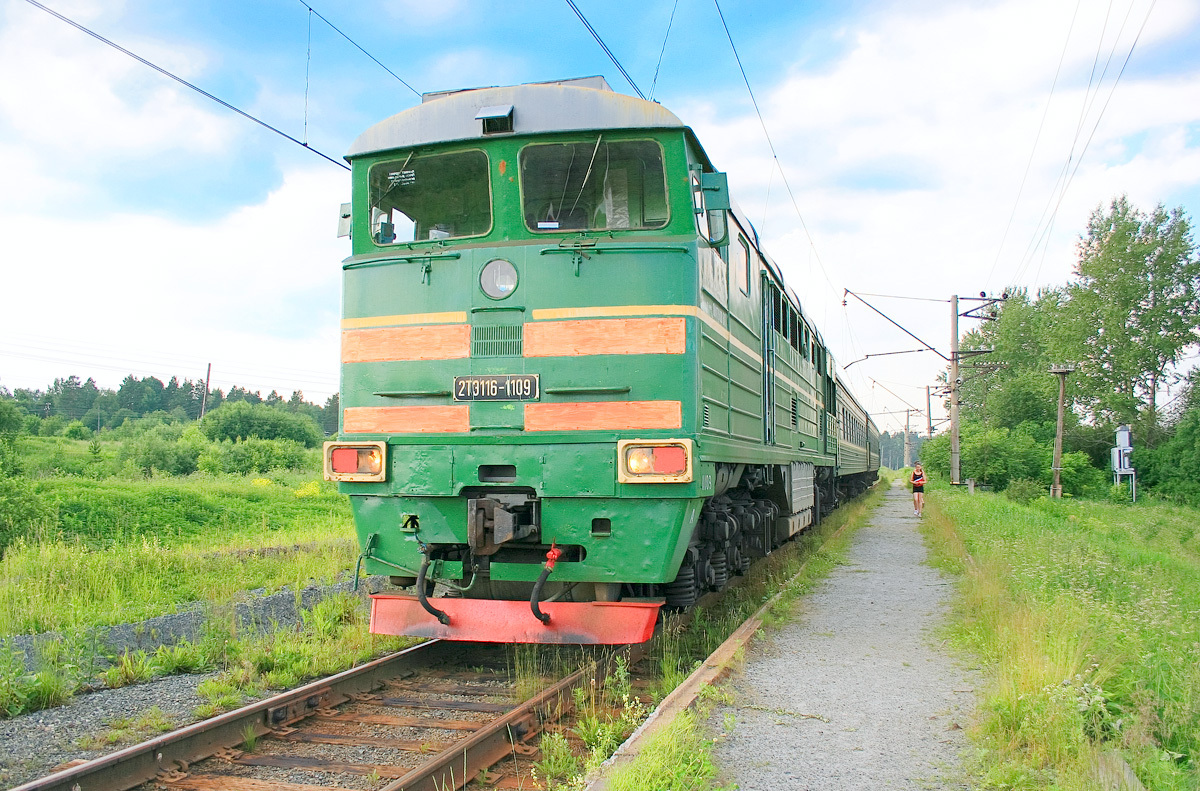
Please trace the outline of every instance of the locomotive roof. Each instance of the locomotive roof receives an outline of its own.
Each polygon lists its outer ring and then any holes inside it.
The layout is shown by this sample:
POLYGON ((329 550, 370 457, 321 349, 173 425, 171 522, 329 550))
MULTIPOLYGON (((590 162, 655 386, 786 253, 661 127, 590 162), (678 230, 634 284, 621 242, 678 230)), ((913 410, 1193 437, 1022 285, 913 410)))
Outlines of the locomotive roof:
POLYGON ((511 109, 513 122, 512 135, 602 129, 685 127, 679 118, 659 104, 613 91, 601 76, 560 81, 437 92, 423 95, 421 104, 403 111, 370 127, 355 140, 346 155, 347 159, 366 154, 442 142, 485 138, 480 117, 511 109))

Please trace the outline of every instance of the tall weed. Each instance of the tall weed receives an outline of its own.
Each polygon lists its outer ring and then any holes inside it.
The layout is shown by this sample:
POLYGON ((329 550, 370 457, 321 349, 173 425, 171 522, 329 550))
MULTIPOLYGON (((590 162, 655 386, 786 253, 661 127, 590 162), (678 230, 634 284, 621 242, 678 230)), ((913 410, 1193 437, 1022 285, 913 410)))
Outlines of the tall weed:
POLYGON ((1114 747, 1123 750, 1144 780, 1157 788, 1196 788, 1200 753, 1200 563, 1192 535, 1178 529, 1181 520, 1195 521, 1197 513, 1159 504, 1137 507, 1042 499, 1025 506, 990 495, 940 491, 933 496, 926 524, 940 562, 965 573, 954 631, 961 643, 977 653, 991 669, 992 678, 978 731, 991 756, 983 770, 987 783, 1004 784, 1017 775, 1065 788, 1084 787, 1097 751, 1114 747))

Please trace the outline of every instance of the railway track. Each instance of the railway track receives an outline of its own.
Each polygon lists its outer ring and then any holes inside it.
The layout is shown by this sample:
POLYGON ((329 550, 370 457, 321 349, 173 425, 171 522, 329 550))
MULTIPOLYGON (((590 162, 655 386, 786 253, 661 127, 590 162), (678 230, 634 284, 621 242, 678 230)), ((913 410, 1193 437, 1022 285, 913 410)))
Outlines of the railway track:
POLYGON ((536 738, 544 728, 569 713, 573 706, 572 688, 590 683, 597 668, 589 664, 522 701, 505 666, 504 647, 430 641, 404 651, 79 765, 71 766, 13 791, 124 791, 138 787, 188 791, 314 791, 318 788, 351 788, 378 791, 447 791, 481 778, 492 789, 539 788, 528 772, 537 753, 536 738))
MULTIPOLYGON (((543 732, 570 730, 562 721, 574 709, 574 690, 606 675, 604 664, 623 654, 630 669, 646 656, 649 644, 627 646, 581 663, 583 667, 521 701, 509 673, 504 646, 430 640, 415 647, 76 766, 71 766, 11 791, 125 791, 139 787, 181 791, 315 791, 336 788, 376 791, 455 791, 475 781, 490 789, 541 789, 530 771, 538 755, 538 738, 543 732)), ((781 590, 749 618, 662 703, 613 759, 619 765, 625 762, 651 734, 680 711, 693 705, 701 688, 723 674, 740 647, 755 633, 765 612, 784 594, 781 590)), ((730 591, 703 596, 698 605, 706 607, 730 591)), ((839 536, 850 525, 843 525, 822 544, 839 536)), ((738 587, 747 577, 736 577, 729 587, 738 587)), ((684 614, 678 623, 689 622, 694 610, 684 614)), ((602 777, 590 788, 606 788, 602 777)))

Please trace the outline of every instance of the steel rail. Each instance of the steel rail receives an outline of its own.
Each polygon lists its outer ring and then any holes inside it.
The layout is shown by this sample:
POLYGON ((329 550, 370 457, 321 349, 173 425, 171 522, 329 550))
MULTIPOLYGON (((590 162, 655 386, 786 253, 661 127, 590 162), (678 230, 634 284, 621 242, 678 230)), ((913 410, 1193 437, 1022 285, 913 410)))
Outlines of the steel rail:
POLYGON ((260 736, 272 730, 304 719, 317 710, 338 705, 350 699, 350 695, 369 691, 406 669, 424 667, 462 652, 462 645, 440 640, 431 640, 400 652, 249 705, 19 786, 10 791, 126 791, 160 776, 185 771, 192 763, 210 757, 220 750, 243 742, 250 731, 260 736))
MULTIPOLYGON (((525 742, 540 731, 544 723, 559 719, 574 708, 573 689, 588 682, 593 673, 606 672, 618 654, 614 653, 605 661, 585 666, 487 725, 463 741, 458 742, 379 791, 457 791, 509 755, 531 757, 538 750, 525 742)), ((631 666, 645 657, 648 643, 629 645, 621 652, 631 666)))

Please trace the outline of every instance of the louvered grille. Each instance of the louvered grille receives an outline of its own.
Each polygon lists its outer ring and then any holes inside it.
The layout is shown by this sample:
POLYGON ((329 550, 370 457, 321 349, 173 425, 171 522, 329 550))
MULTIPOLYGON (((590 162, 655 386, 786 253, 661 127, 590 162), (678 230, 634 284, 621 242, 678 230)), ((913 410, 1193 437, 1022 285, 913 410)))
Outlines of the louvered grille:
POLYGON ((522 356, 523 326, 518 324, 509 326, 472 326, 472 357, 522 356))

